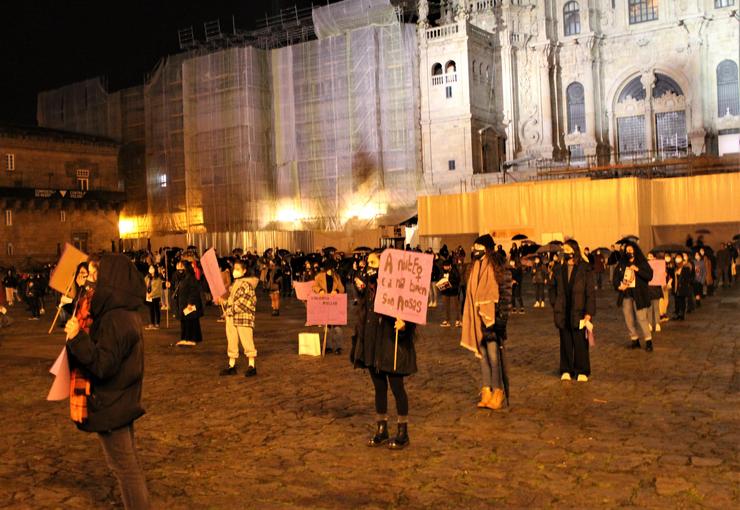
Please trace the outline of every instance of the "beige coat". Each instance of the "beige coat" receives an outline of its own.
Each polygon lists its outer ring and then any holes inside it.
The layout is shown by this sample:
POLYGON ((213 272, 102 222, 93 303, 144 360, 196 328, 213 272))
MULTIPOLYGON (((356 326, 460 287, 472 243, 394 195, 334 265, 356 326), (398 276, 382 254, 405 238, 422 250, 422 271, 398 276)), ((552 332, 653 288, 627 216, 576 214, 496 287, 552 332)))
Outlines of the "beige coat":
POLYGON ((476 357, 481 358, 480 348, 483 338, 483 326, 490 327, 495 323, 495 308, 499 298, 499 289, 494 268, 487 255, 483 260, 474 262, 470 273, 470 277, 467 283, 466 298, 463 315, 461 346, 475 353, 476 357))
MULTIPOLYGON (((324 294, 328 293, 327 288, 327 275, 325 271, 323 271, 316 275, 314 280, 314 284, 312 288, 313 292, 319 294, 322 290, 324 294)), ((332 293, 345 293, 345 289, 340 277, 334 270, 332 273, 333 280, 333 284, 332 293)))

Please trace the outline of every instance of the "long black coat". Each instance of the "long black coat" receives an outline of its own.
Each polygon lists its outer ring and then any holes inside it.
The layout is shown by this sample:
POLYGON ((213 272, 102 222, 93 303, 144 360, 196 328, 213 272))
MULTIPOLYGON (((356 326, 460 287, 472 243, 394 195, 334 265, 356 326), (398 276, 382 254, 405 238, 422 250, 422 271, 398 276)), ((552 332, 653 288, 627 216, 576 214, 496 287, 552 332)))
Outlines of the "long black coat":
POLYGON ((414 344, 415 324, 407 322, 405 328, 399 332, 398 343, 397 364, 395 372, 393 367, 395 343, 395 318, 375 313, 374 308, 374 302, 375 292, 368 287, 360 314, 352 349, 350 359, 356 367, 402 375, 409 375, 417 372, 416 356, 414 344))
POLYGON ((91 432, 109 431, 129 424, 144 414, 141 401, 144 360, 142 340, 142 325, 138 310, 144 304, 145 286, 142 276, 124 255, 106 255, 101 259, 97 286, 91 304, 92 324, 89 335, 83 331, 67 343, 71 365, 82 370, 91 383, 91 394, 88 398, 88 418, 82 423, 77 425, 80 429, 91 432))
POLYGON ((580 321, 587 314, 593 317, 596 311, 595 290, 593 274, 588 264, 580 260, 574 265, 570 280, 568 278, 567 264, 558 264, 553 271, 553 278, 550 290, 550 297, 554 313, 554 324, 560 329, 572 328, 577 329, 580 321))
POLYGON ((203 316, 203 304, 201 296, 201 289, 194 275, 186 273, 176 284, 173 296, 175 304, 176 315, 179 320, 190 319, 194 319, 203 316), (183 312, 184 308, 191 304, 196 306, 196 311, 186 316, 183 312))

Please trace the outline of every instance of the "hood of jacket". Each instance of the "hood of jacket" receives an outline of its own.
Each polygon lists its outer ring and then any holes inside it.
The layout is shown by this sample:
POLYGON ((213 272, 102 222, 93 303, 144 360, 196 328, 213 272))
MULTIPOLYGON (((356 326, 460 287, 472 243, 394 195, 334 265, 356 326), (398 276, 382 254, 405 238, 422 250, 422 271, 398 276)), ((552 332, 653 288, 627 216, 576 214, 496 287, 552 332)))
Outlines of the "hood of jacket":
POLYGON ((143 306, 146 294, 146 285, 142 276, 127 256, 119 254, 109 254, 103 256, 99 264, 97 282, 91 305, 91 313, 94 319, 114 309, 122 309, 134 311, 143 306))

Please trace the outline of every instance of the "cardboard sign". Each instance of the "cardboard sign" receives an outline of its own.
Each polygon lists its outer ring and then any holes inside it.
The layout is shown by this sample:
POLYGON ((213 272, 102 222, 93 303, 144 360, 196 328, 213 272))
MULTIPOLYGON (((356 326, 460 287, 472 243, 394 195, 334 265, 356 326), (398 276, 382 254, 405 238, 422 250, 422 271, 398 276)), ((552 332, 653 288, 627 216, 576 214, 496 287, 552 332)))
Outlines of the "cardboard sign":
POLYGON ((73 282, 77 268, 79 264, 88 260, 88 255, 80 251, 70 244, 66 243, 60 259, 50 277, 49 286, 62 294, 67 293, 73 285, 73 282))
POLYGON ((299 333, 299 355, 315 356, 313 357, 321 356, 322 352, 320 335, 316 333, 299 333))
POLYGON ((307 300, 307 325, 347 325, 347 294, 334 294, 324 295, 310 294, 307 300))
POLYGON ((212 295, 214 299, 223 297, 227 292, 222 279, 220 270, 214 248, 211 248, 203 255, 200 261, 202 267, 212 295))
POLYGON ((312 288, 314 284, 314 280, 306 282, 302 282, 294 281, 292 286, 295 288, 297 300, 306 301, 311 294, 313 294, 312 288))
POLYGON ((66 346, 65 344, 60 354, 51 368, 50 373, 55 376, 52 386, 47 396, 47 400, 52 401, 64 400, 69 397, 70 391, 70 372, 66 346))
POLYGON ((651 286, 661 286, 661 287, 666 285, 666 263, 664 259, 656 259, 648 261, 653 271, 653 277, 649 284, 651 286))
POLYGON ((392 249, 388 249, 381 253, 377 292, 374 303, 375 312, 418 324, 426 324, 427 309, 433 262, 433 255, 392 249))

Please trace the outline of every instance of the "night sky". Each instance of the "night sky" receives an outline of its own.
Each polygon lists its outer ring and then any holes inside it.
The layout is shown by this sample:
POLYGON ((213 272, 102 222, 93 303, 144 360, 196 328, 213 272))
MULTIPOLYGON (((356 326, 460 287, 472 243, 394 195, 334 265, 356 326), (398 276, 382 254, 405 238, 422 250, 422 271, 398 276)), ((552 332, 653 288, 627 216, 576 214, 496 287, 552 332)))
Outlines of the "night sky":
POLYGON ((0 29, 0 122, 35 126, 37 92, 100 75, 108 77, 109 91, 143 83, 145 73, 150 72, 161 57, 178 51, 178 30, 192 25, 198 38, 203 39, 203 22, 220 19, 222 31, 231 30, 233 14, 238 29, 253 29, 256 20, 294 6, 311 6, 311 0, 214 0, 193 2, 183 1, 133 0, 123 1, 101 0, 95 1, 31 1, 22 2, 3 2, 0 29))

